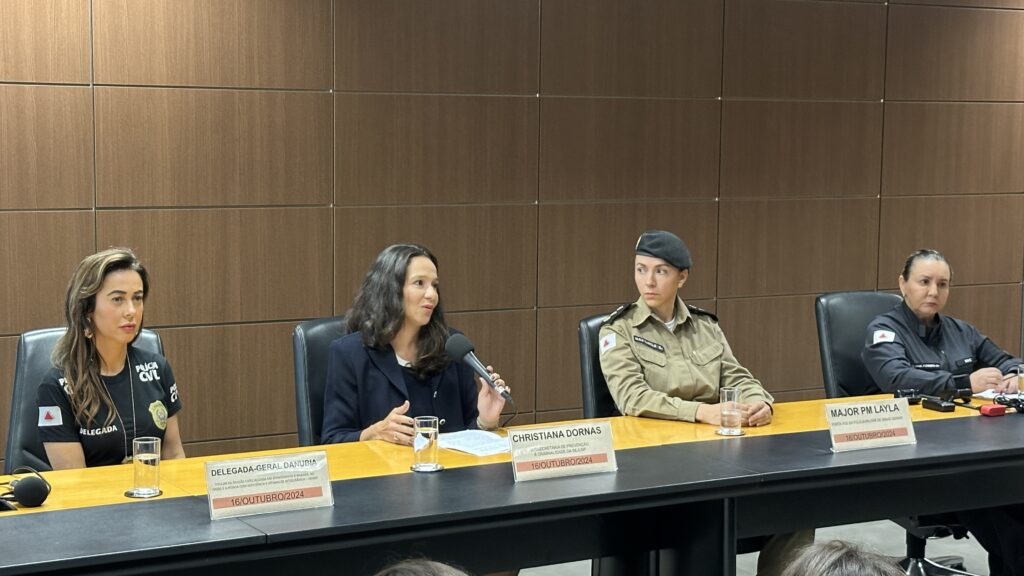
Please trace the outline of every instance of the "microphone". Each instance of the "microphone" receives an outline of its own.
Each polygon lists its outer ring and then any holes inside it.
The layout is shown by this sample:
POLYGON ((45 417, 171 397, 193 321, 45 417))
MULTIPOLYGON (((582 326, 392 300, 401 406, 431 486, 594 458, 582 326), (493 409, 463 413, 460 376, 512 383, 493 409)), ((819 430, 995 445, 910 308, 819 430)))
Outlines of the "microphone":
POLYGON ((50 484, 40 475, 34 470, 28 468, 34 475, 11 481, 9 484, 11 490, 3 496, 25 507, 38 507, 46 500, 50 492, 51 488, 50 484))
POLYGON ((507 401, 512 401, 510 394, 506 391, 499 389, 495 382, 491 378, 484 365, 474 353, 474 347, 467 337, 460 333, 450 334, 445 345, 445 350, 453 361, 461 361, 471 368, 493 388, 498 391, 503 398, 507 401))

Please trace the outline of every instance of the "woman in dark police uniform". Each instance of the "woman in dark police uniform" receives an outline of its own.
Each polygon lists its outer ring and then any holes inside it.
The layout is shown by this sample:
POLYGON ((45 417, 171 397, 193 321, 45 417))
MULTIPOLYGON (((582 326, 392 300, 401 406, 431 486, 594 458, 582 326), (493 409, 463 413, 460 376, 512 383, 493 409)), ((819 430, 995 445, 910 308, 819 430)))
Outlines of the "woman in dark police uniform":
MULTIPOLYGON (((869 324, 862 356, 868 370, 875 382, 883 391, 892 392, 897 389, 913 389, 924 394, 934 395, 944 391, 967 388, 975 392, 991 389, 1001 392, 1017 392, 1017 369, 1022 360, 1004 351, 967 322, 941 314, 949 295, 952 272, 947 260, 936 250, 919 250, 908 256, 898 280, 904 300, 892 310, 878 316, 869 324)), ((957 520, 971 532, 988 552, 991 575, 1024 575, 1024 504, 957 512, 957 520)), ((1001 489, 1005 487, 987 487, 981 489, 1001 489)))
MULTIPOLYGON (((425 247, 413 244, 395 244, 381 252, 367 274, 347 318, 348 327, 353 332, 333 342, 329 351, 322 442, 332 443, 362 440, 380 440, 411 446, 413 438, 413 416, 437 415, 441 433, 473 428, 492 429, 497 427, 505 399, 461 362, 451 362, 445 350, 445 343, 452 331, 445 322, 439 291, 437 260, 425 247)), ((507 390, 504 382, 496 372, 491 375, 500 388, 507 390)))
POLYGON ((54 367, 47 373, 37 392, 39 411, 38 430, 52 469, 62 469, 117 464, 130 460, 133 439, 145 436, 162 438, 162 459, 185 457, 176 414, 182 408, 176 383, 168 361, 158 354, 139 349, 132 345, 143 326, 144 303, 149 292, 149 275, 133 252, 125 248, 112 248, 84 258, 69 282, 65 303, 67 330, 58 342, 53 353, 54 367))

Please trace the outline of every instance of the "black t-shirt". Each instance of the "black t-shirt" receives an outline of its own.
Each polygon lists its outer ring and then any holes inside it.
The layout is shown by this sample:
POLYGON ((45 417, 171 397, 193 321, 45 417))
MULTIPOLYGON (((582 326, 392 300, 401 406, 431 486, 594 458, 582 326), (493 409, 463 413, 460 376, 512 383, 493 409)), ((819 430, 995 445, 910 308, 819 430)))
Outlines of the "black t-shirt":
POLYGON ((168 362, 159 354, 129 347, 125 368, 118 375, 101 377, 117 409, 112 422, 107 424, 108 408, 102 403, 92 423, 76 422, 62 373, 55 367, 46 374, 37 392, 37 402, 39 409, 38 431, 41 442, 80 442, 89 467, 122 463, 131 452, 132 440, 137 437, 154 436, 163 439, 167 420, 181 409, 177 386, 168 362))

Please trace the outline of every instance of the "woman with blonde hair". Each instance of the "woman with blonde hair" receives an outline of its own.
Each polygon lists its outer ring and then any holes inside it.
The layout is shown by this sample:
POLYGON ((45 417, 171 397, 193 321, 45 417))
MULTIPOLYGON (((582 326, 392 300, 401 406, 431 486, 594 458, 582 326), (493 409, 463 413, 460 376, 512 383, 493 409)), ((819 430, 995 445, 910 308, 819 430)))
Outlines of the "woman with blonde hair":
POLYGON ((181 407, 177 386, 169 364, 163 356, 132 346, 143 326, 144 303, 149 292, 149 275, 134 253, 128 248, 111 248, 87 257, 81 262, 70 280, 65 300, 66 332, 57 343, 52 356, 54 366, 44 377, 37 394, 39 413, 38 431, 50 464, 54 470, 115 464, 130 461, 132 441, 138 437, 158 437, 162 439, 162 459, 185 457, 176 416, 181 407))

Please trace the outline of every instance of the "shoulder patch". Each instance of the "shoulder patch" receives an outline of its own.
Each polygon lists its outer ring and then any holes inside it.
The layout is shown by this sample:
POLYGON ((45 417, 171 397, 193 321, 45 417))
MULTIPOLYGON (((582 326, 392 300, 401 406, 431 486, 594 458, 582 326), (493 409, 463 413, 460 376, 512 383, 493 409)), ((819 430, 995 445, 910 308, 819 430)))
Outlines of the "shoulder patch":
POLYGON ((687 308, 691 313, 701 315, 707 316, 716 321, 718 321, 718 317, 714 314, 710 312, 691 305, 687 304, 687 308))
POLYGON ((635 302, 631 302, 621 306, 606 316, 602 321, 602 325, 608 324, 614 321, 621 316, 630 309, 635 306, 635 302))
POLYGON ((874 330, 872 340, 872 345, 885 342, 895 342, 895 332, 887 330, 874 330))

